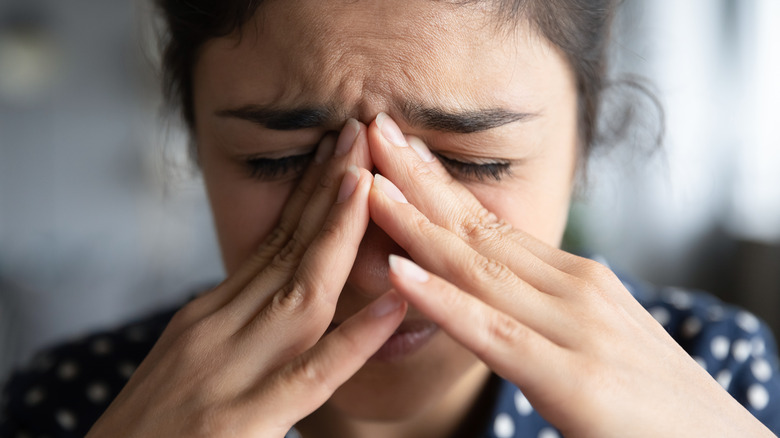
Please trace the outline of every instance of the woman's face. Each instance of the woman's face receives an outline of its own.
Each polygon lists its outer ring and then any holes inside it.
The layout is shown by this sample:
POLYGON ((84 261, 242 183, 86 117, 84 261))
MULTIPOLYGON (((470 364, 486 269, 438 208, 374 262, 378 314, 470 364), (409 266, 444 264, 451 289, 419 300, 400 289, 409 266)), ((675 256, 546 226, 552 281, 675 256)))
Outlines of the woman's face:
MULTIPOLYGON (((577 98, 574 77, 562 54, 523 23, 509 29, 498 29, 496 17, 479 3, 466 6, 422 0, 322 1, 288 0, 266 2, 239 35, 211 40, 204 46, 194 71, 195 139, 226 268, 229 274, 254 252, 275 225, 302 168, 293 160, 284 166, 252 168, 247 157, 276 158, 310 153, 325 134, 339 130, 350 116, 368 125, 381 111, 389 114, 405 133, 420 137, 463 185, 470 189, 483 205, 510 224, 550 244, 559 245, 565 225, 577 156, 577 98), (299 117, 266 124, 246 119, 228 111, 252 106, 285 110, 328 109, 329 118, 306 128, 299 117), (426 125, 409 116, 415 107, 443 116, 426 125)), ((400 418, 439 405, 469 376, 484 375, 484 369, 475 357, 439 331, 420 351, 392 363, 373 360, 339 390, 329 403, 345 413, 368 418, 400 418)), ((351 274, 340 297, 334 320, 341 321, 390 288, 387 278, 387 255, 403 251, 375 225, 370 224, 351 274)), ((406 318, 420 318, 413 308, 406 318)))

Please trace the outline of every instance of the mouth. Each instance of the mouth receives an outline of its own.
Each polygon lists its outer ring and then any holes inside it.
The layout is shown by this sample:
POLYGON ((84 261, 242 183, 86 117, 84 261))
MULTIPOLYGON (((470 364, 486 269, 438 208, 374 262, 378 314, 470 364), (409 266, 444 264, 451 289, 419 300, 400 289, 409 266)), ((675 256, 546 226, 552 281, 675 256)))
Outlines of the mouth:
MULTIPOLYGON (((388 362, 398 362, 411 355, 426 345, 440 328, 434 323, 427 320, 410 320, 402 323, 369 360, 369 361, 388 362)), ((336 328, 338 324, 332 323, 326 332, 327 333, 336 328)))

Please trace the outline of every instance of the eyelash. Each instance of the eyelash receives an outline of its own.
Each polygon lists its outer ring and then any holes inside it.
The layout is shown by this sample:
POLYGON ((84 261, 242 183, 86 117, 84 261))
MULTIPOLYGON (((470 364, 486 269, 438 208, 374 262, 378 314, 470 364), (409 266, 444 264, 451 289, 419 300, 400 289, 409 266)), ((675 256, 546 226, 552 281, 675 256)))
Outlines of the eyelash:
MULTIPOLYGON (((252 158, 245 160, 249 170, 250 177, 263 181, 269 181, 280 180, 289 176, 299 176, 314 157, 314 151, 306 154, 289 156, 276 159, 266 158, 252 158)), ((440 154, 435 154, 446 169, 450 172, 466 180, 484 182, 487 178, 498 182, 505 176, 511 175, 511 163, 504 161, 489 162, 481 164, 457 160, 440 154)))
POLYGON ((249 177, 263 181, 271 181, 284 179, 286 177, 297 177, 303 172, 314 156, 315 150, 309 153, 298 155, 293 155, 275 159, 258 157, 259 158, 250 158, 246 160, 246 164, 249 170, 249 177))
POLYGON ((435 153, 439 160, 450 173, 454 173, 466 180, 473 181, 483 182, 487 179, 491 179, 495 181, 499 181, 505 176, 511 175, 511 163, 507 161, 498 161, 483 163, 477 163, 461 161, 435 153))

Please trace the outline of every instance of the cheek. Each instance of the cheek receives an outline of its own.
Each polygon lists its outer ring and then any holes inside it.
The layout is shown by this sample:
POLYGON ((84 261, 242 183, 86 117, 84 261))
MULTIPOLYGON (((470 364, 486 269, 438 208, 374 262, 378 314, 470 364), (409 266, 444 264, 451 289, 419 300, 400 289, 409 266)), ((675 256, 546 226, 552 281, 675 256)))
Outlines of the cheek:
POLYGON ((233 273, 255 252, 277 223, 283 208, 293 189, 293 184, 263 184, 248 178, 238 179, 229 175, 222 176, 219 172, 204 169, 204 178, 225 268, 228 275, 233 273))
POLYGON ((568 215, 571 192, 571 179, 552 183, 542 179, 510 183, 500 189, 479 187, 471 189, 474 194, 487 209, 515 228, 526 232, 548 244, 556 247, 560 246, 568 215))

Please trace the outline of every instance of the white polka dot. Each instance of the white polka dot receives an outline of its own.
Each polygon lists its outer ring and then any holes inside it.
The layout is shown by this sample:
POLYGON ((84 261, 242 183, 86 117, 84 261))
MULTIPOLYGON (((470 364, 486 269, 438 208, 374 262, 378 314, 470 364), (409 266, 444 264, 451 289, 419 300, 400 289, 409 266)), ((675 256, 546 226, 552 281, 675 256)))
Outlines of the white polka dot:
POLYGON ((748 397, 748 401, 752 408, 759 410, 763 410, 767 405, 769 401, 769 395, 766 389, 762 385, 758 384, 752 384, 748 389, 747 395, 748 397))
POLYGON ((663 326, 665 326, 670 322, 671 316, 669 312, 666 308, 660 307, 655 307, 649 310, 649 312, 656 321, 663 326))
POLYGON ((549 428, 545 428, 539 431, 538 438, 560 438, 560 436, 556 430, 549 428))
POLYGON ((735 359, 740 362, 743 362, 748 359, 752 351, 752 346, 751 342, 745 339, 738 339, 733 343, 732 348, 732 354, 735 359))
POLYGON ((499 438, 509 438, 513 436, 515 431, 515 426, 514 422, 510 416, 506 413, 502 413, 497 415, 494 422, 494 431, 495 435, 499 438))
POLYGON ((105 384, 101 383, 91 383, 87 388, 87 396, 89 400, 95 403, 102 403, 106 401, 108 397, 108 388, 105 384))
POLYGON ((732 373, 728 370, 721 370, 716 377, 717 382, 725 389, 728 389, 732 379, 732 373))
POLYGON ((751 364, 751 370, 753 375, 758 381, 762 382, 766 382, 771 378, 772 374, 772 370, 770 365, 768 361, 764 359, 755 359, 751 364))
POLYGON ((119 365, 118 369, 119 375, 127 379, 129 379, 135 371, 136 370, 136 366, 128 362, 124 362, 119 365))
POLYGON ((36 406, 45 399, 45 392, 39 387, 34 387, 25 393, 24 398, 24 403, 29 406, 36 406))
POLYGON ((697 364, 698 364, 703 368, 706 370, 707 368, 707 364, 705 360, 703 358, 696 356, 697 357, 693 357, 693 358, 697 364))
POLYGON ((520 390, 515 392, 514 401, 516 409, 520 415, 527 416, 533 411, 533 407, 524 395, 520 390))
POLYGON ((744 311, 740 311, 736 316, 736 322, 740 328, 744 330, 749 333, 753 333, 757 331, 760 327, 760 323, 758 319, 752 314, 748 312, 744 311))
POLYGON ((71 411, 65 410, 59 410, 55 415, 57 421, 62 428, 66 430, 72 430, 76 428, 77 422, 75 415, 71 411))
POLYGON ((707 313, 708 318, 712 321, 717 321, 721 320, 724 316, 725 313, 724 308, 718 305, 713 305, 708 308, 707 313))
POLYGON ((766 352, 766 345, 764 339, 757 337, 752 340, 752 348, 753 356, 756 357, 764 356, 766 352))
POLYGON ((669 300, 672 305, 676 308, 681 310, 685 310, 691 308, 693 303, 693 299, 690 293, 684 290, 675 288, 671 288, 669 292, 669 300))
POLYGON ((75 362, 71 361, 68 361, 61 363, 57 369, 57 374, 60 379, 65 381, 69 381, 73 379, 78 374, 79 368, 75 362))
POLYGON ((689 339, 699 334, 702 327, 702 323, 700 319, 694 316, 690 316, 683 322, 682 329, 682 333, 684 337, 689 339))
POLYGON ((712 339, 710 345, 710 349, 712 354, 716 359, 721 360, 725 359, 728 355, 730 347, 730 341, 724 336, 717 336, 712 339))
POLYGON ((99 355, 105 355, 111 352, 112 348, 112 342, 107 338, 102 338, 102 337, 92 341, 91 348, 94 354, 99 355))

